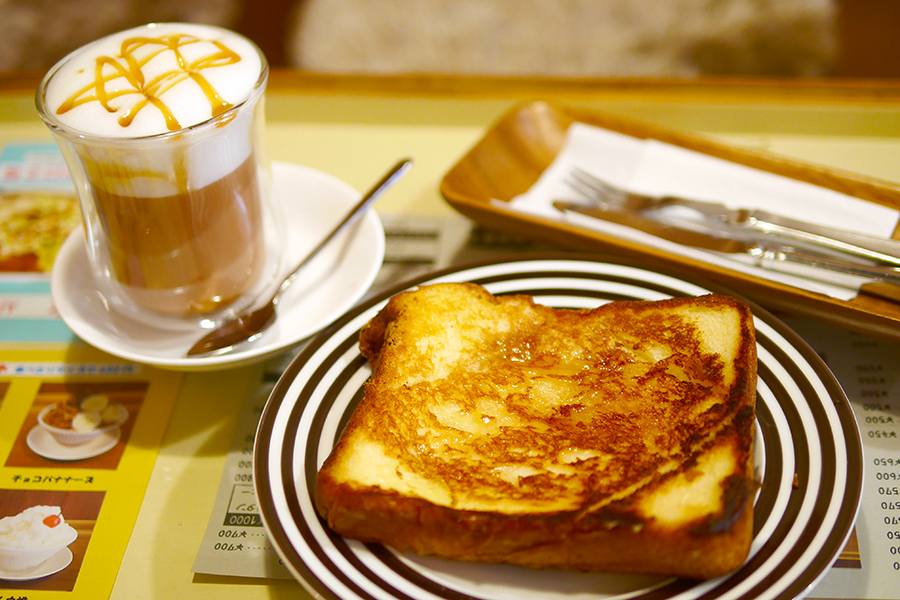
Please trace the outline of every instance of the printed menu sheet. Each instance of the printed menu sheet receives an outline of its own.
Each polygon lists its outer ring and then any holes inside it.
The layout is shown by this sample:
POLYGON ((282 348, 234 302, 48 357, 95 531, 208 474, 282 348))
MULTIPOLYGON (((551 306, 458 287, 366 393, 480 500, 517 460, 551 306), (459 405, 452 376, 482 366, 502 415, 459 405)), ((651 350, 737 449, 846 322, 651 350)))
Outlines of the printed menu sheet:
POLYGON ((148 368, 107 355, 78 340, 56 314, 50 293, 49 274, 59 245, 80 222, 74 192, 57 147, 51 144, 14 144, 0 150, 0 600, 34 600, 51 597, 96 599, 109 596, 138 512, 182 379, 181 374, 148 368))
POLYGON ((885 600, 900 598, 900 345, 829 327, 804 319, 784 319, 787 323, 817 351, 838 379, 849 399, 858 424, 864 452, 862 504, 853 540, 836 565, 810 594, 810 598, 860 598, 885 600))
POLYGON ((68 599, 108 597, 138 513, 163 434, 181 384, 181 374, 155 370, 118 360, 77 342, 70 345, 24 350, 0 343, 0 549, 0 599, 33 600, 56 595, 50 592, 66 591, 68 599))
MULTIPOLYGON (((863 504, 855 531, 835 565, 811 592, 810 598, 848 598, 882 600, 900 600, 900 438, 900 345, 845 331, 805 319, 785 319, 827 362, 844 388, 859 424, 865 454, 863 504)), ((205 537, 202 542, 193 569, 198 573, 252 577, 285 578, 291 577, 266 539, 258 511, 252 484, 252 453, 254 432, 269 393, 295 353, 267 363, 257 390, 246 399, 242 428, 236 433, 205 537)), ((374 289, 453 263, 465 262, 516 251, 546 250, 526 241, 479 229, 472 230, 454 220, 384 219, 387 238, 386 263, 374 289)))
POLYGON ((58 250, 70 232, 80 226, 80 213, 73 186, 59 149, 52 143, 17 143, 4 146, 0 152, 0 320, 0 341, 68 342, 75 338, 70 330, 56 315, 50 295, 49 273, 58 250))

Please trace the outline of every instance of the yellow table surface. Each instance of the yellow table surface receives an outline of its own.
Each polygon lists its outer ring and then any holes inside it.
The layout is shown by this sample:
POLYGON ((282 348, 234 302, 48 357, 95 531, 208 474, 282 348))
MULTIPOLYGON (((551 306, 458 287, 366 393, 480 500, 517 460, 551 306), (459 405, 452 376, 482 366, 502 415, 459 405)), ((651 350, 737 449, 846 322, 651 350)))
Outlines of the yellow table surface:
MULTIPOLYGON (((553 81, 421 78, 345 78, 274 72, 267 97, 268 147, 272 159, 306 165, 339 177, 363 191, 398 158, 409 155, 417 164, 376 207, 379 213, 450 215, 454 212, 441 198, 437 188, 442 177, 496 119, 516 104, 544 100, 594 109, 888 181, 900 183, 900 83, 893 82, 609 81, 553 81)), ((191 568, 208 521, 242 403, 257 366, 220 372, 187 374, 177 402, 112 593, 112 598, 308 598, 297 583, 192 575, 191 568)), ((23 77, 0 79, 0 147, 12 141, 50 141, 50 135, 35 113, 32 96, 37 80, 23 77)))

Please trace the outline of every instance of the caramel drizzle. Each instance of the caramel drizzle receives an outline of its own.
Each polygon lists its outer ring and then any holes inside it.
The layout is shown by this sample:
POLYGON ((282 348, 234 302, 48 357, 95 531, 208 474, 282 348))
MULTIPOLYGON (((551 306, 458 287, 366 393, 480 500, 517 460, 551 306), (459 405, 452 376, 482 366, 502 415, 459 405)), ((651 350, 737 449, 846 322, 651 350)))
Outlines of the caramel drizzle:
POLYGON ((61 115, 76 107, 96 100, 111 114, 119 111, 110 103, 117 98, 130 94, 140 94, 144 98, 137 101, 118 118, 118 123, 123 127, 128 127, 140 111, 149 105, 159 110, 165 120, 168 130, 176 131, 182 128, 169 107, 162 101, 161 96, 174 86, 189 78, 197 84, 209 102, 213 118, 230 109, 233 105, 223 100, 217 91, 200 73, 205 69, 230 65, 240 61, 241 57, 219 41, 207 40, 184 34, 169 34, 157 38, 147 37, 130 38, 123 41, 119 57, 100 56, 96 61, 94 81, 81 89, 62 103, 56 112, 61 115), (149 81, 144 80, 143 66, 155 57, 166 51, 174 52, 178 67, 161 74, 149 81), (210 41, 219 51, 189 61, 182 55, 181 47, 203 41, 210 41), (107 82, 123 77, 133 89, 107 90, 107 82), (141 48, 160 46, 140 60, 133 54, 141 48))

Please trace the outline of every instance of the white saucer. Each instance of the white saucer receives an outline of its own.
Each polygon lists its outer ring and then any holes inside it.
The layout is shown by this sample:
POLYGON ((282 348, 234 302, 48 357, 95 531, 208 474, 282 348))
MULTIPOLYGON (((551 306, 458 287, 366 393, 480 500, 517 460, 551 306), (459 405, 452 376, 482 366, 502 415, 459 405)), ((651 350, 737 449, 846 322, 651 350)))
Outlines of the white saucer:
POLYGON ((104 453, 113 448, 119 441, 122 431, 117 427, 104 432, 89 442, 78 445, 67 445, 58 443, 47 430, 39 425, 30 430, 26 438, 26 443, 30 449, 42 457, 54 460, 69 461, 87 459, 104 453))
MULTIPOLYGON (((174 331, 151 327, 109 310, 98 293, 91 274, 82 229, 78 229, 69 236, 57 256, 51 278, 51 290, 56 309, 63 320, 81 339, 111 354, 133 361, 172 369, 198 371, 237 366, 263 360, 312 335, 332 322, 357 303, 370 288, 382 265, 385 247, 384 231, 377 214, 370 209, 359 222, 332 242, 300 275, 279 301, 277 320, 259 339, 232 352, 218 356, 186 358, 185 353, 206 331, 174 331)), ((288 246, 284 265, 285 271, 300 260, 359 199, 360 193, 341 180, 311 168, 275 162, 272 166, 274 199, 281 203, 287 223, 288 246)))
POLYGON ((25 581, 32 580, 51 575, 60 571, 67 567, 73 560, 73 554, 71 550, 67 548, 63 548, 42 563, 29 569, 18 571, 8 571, 0 568, 0 580, 15 581, 25 581))

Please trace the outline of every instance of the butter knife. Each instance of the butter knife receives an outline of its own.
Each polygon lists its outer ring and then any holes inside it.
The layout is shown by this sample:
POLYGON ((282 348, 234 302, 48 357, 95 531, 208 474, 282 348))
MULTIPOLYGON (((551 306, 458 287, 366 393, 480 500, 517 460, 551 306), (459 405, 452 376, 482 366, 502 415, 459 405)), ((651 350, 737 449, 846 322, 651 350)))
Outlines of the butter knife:
POLYGON ((626 211, 640 213, 647 217, 662 218, 676 211, 688 210, 693 217, 714 229, 719 226, 728 228, 728 236, 761 241, 766 240, 787 243, 794 247, 800 246, 817 253, 829 253, 894 266, 900 266, 900 241, 878 237, 810 223, 758 209, 732 209, 721 203, 667 195, 660 196, 644 194, 616 186, 581 169, 576 169, 568 183, 575 191, 589 199, 591 205, 604 210, 626 211))
MULTIPOLYGON (((800 265, 900 285, 900 269, 891 266, 871 264, 803 250, 782 242, 773 243, 769 240, 761 240, 730 237, 699 230, 694 222, 665 220, 648 217, 640 212, 604 209, 596 206, 557 200, 552 205, 561 212, 572 212, 629 227, 678 244, 715 252, 748 255, 758 267, 790 272, 789 265, 800 265)), ((717 232, 725 235, 724 229, 717 232)))
POLYGON ((724 224, 750 238, 764 238, 810 249, 846 255, 856 258, 900 267, 900 242, 804 222, 761 210, 749 209, 729 209, 720 204, 697 201, 682 201, 679 205, 699 212, 706 217, 724 224))

